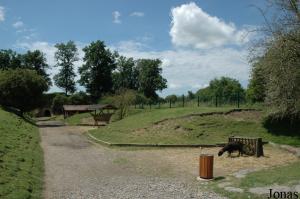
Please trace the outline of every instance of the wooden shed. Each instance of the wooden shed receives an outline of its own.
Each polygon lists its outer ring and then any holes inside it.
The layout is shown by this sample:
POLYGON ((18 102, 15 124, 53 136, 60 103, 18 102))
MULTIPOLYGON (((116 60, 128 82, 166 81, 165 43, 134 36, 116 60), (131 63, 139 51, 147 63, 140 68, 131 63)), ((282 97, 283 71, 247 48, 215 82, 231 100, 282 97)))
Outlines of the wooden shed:
POLYGON ((97 109, 98 110, 101 112, 103 112, 103 110, 113 110, 117 109, 116 107, 110 104, 93 104, 91 105, 63 105, 64 113, 64 118, 68 117, 75 114, 80 113, 90 112, 94 111, 96 113, 97 109))

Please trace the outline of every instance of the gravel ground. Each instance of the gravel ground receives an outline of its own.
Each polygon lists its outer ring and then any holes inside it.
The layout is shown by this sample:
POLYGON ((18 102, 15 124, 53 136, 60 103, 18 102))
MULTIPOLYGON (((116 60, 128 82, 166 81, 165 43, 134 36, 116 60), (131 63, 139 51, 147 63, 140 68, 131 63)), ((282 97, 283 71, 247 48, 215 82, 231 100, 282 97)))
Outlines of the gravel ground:
POLYGON ((42 146, 44 151, 45 167, 45 184, 44 195, 45 199, 60 198, 76 199, 81 198, 151 198, 211 198, 216 199, 223 198, 214 193, 201 191, 201 185, 196 181, 195 172, 187 172, 174 167, 160 152, 169 154, 169 151, 161 150, 124 150, 107 148, 100 145, 91 143, 82 133, 91 127, 77 127, 61 126, 59 123, 43 121, 40 130, 42 141, 42 146))

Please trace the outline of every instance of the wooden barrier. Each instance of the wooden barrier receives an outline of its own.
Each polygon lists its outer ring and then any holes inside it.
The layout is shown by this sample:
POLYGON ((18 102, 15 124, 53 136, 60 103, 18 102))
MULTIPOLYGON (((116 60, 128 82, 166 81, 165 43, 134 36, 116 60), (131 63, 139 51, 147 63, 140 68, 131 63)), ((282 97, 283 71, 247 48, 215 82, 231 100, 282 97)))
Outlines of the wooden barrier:
POLYGON ((243 143, 246 147, 248 151, 249 154, 247 155, 255 155, 257 157, 264 156, 263 147, 263 145, 262 138, 255 138, 239 137, 231 136, 233 137, 229 137, 228 142, 238 142, 243 143))

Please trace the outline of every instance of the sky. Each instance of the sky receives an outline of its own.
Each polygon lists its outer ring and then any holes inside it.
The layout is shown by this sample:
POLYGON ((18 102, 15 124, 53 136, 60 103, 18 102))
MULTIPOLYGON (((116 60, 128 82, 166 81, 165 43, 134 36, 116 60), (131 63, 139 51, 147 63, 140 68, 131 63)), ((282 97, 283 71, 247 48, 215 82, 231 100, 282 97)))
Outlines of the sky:
MULTIPOLYGON (((12 49, 20 53, 30 50, 41 50, 45 55, 50 66, 55 65, 54 55, 55 51, 54 44, 74 40, 78 48, 80 60, 75 63, 75 70, 83 64, 82 58, 84 54, 81 49, 93 41, 102 40, 112 50, 117 50, 119 54, 137 59, 141 58, 162 59, 163 76, 168 82, 168 88, 157 94, 164 96, 171 94, 185 94, 188 90, 195 91, 208 85, 211 79, 226 76, 238 79, 245 88, 247 86, 250 72, 250 66, 248 62, 249 46, 252 40, 257 37, 257 33, 251 31, 254 27, 259 27, 263 22, 263 18, 253 5, 263 8, 262 0, 196 0, 192 1, 172 0, 67 0, 28 0, 24 1, 14 0, 0 0, 0 49, 12 49)), ((53 77, 58 71, 58 67, 51 67, 48 72, 53 77)), ((62 91, 54 85, 48 92, 62 91)), ((78 90, 85 89, 77 85, 78 90)))

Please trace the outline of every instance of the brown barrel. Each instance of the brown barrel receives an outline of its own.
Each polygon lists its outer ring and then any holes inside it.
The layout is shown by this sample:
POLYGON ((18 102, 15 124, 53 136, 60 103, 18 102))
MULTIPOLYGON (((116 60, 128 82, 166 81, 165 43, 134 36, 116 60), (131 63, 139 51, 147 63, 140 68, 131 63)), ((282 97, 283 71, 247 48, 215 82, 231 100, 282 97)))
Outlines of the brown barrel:
POLYGON ((207 179, 212 179, 213 177, 213 164, 214 156, 209 154, 201 154, 199 160, 199 174, 200 178, 207 179))

